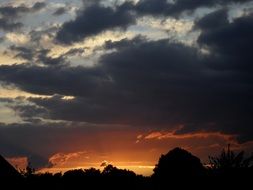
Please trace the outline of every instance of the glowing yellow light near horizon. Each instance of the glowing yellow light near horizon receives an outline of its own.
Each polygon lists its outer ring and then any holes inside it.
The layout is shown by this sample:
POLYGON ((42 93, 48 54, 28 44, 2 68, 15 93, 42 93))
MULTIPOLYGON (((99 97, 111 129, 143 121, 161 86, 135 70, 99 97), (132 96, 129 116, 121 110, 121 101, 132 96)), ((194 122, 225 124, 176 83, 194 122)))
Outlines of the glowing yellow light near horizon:
POLYGON ((75 99, 75 97, 73 96, 65 96, 61 98, 64 100, 68 100, 66 101, 71 100, 75 99))
MULTIPOLYGON (((148 166, 142 165, 122 165, 112 164, 113 166, 118 168, 121 169, 125 169, 133 171, 137 174, 140 174, 146 176, 150 176, 152 173, 155 166, 153 165, 146 165, 148 166)), ((47 173, 45 172, 54 173, 63 172, 63 173, 69 170, 82 169, 88 169, 92 167, 93 168, 95 168, 101 171, 107 166, 102 166, 92 165, 90 166, 85 166, 67 167, 57 167, 47 168, 43 168, 38 171, 38 173, 47 173)))
POLYGON ((3 88, 0 84, 0 98, 12 98, 23 97, 27 98, 25 97, 44 98, 49 98, 53 96, 40 95, 36 94, 34 94, 22 91, 18 89, 12 88, 11 89, 3 88))

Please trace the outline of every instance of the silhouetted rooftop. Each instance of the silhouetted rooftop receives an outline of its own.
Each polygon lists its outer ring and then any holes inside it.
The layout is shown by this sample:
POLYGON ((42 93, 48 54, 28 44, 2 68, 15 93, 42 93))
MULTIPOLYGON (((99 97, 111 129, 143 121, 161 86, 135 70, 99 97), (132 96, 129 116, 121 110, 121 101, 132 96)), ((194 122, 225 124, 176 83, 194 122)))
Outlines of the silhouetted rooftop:
POLYGON ((3 177, 19 177, 20 175, 18 171, 3 157, 0 154, 0 175, 1 179, 3 177))

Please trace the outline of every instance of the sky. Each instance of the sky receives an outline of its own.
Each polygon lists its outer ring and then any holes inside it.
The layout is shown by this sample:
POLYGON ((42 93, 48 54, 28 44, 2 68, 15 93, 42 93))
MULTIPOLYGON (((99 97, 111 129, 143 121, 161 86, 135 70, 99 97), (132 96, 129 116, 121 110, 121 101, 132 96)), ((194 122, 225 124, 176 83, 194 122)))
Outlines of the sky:
POLYGON ((0 0, 0 153, 16 166, 23 167, 28 161, 40 171, 62 171, 73 168, 86 167, 98 167, 111 163, 116 166, 133 170, 140 174, 149 175, 160 156, 175 147, 181 147, 200 157, 203 163, 207 163, 209 155, 215 155, 229 143, 234 150, 253 151, 253 74, 252 55, 253 43, 253 0, 94 0, 0 0))

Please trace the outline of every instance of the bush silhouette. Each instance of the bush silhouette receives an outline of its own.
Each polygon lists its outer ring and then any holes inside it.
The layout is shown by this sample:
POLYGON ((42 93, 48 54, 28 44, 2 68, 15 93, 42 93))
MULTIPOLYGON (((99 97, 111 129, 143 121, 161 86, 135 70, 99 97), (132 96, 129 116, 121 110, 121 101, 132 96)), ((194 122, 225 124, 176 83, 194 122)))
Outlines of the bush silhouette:
POLYGON ((154 169, 154 172, 153 177, 157 179, 177 179, 197 177, 204 175, 205 169, 201 163, 200 159, 197 157, 192 155, 192 154, 185 150, 180 148, 175 148, 166 154, 161 156, 158 163, 154 169))
POLYGON ((227 150, 223 149, 220 155, 215 157, 209 156, 209 164, 211 168, 212 169, 219 170, 223 170, 240 169, 252 167, 253 161, 253 155, 249 156, 251 157, 245 158, 244 150, 238 153, 237 154, 230 149, 230 145, 229 144, 227 150))

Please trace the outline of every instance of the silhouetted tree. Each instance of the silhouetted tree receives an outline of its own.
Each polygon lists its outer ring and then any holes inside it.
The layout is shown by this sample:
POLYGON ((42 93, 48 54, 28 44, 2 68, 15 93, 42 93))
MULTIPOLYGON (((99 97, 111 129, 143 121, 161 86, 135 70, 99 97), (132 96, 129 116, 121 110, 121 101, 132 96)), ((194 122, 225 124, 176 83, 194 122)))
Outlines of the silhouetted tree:
POLYGON ((104 168, 104 169, 102 173, 104 175, 110 175, 117 172, 118 170, 118 168, 114 167, 114 166, 110 164, 108 165, 104 168))
POLYGON ((32 177, 35 173, 35 169, 32 167, 31 162, 28 162, 28 163, 25 169, 21 170, 20 171, 21 175, 23 175, 25 177, 32 177))
POLYGON ((124 169, 117 169, 119 168, 112 166, 114 165, 109 164, 109 165, 105 167, 102 173, 105 176, 120 177, 134 177, 137 175, 132 171, 124 169))
POLYGON ((201 163, 200 159, 187 151, 180 148, 175 148, 166 154, 161 156, 158 163, 154 169, 154 172, 153 177, 157 179, 177 179, 198 177, 204 175, 205 169, 201 163))
POLYGON ((101 176, 101 174, 100 170, 94 168, 90 168, 88 169, 84 169, 85 176, 90 177, 97 177, 101 176))
POLYGON ((223 149, 221 152, 219 156, 214 156, 216 157, 209 156, 209 164, 211 168, 211 169, 226 170, 233 169, 248 168, 252 166, 253 162, 253 155, 247 158, 245 158, 245 154, 244 151, 242 151, 238 153, 236 153, 230 149, 230 145, 228 145, 227 150, 223 149))
POLYGON ((85 173, 83 169, 76 169, 74 170, 70 170, 64 173, 63 178, 69 178, 69 179, 85 177, 85 173))
POLYGON ((54 177, 60 179, 62 177, 62 173, 60 172, 58 172, 54 174, 54 177))

